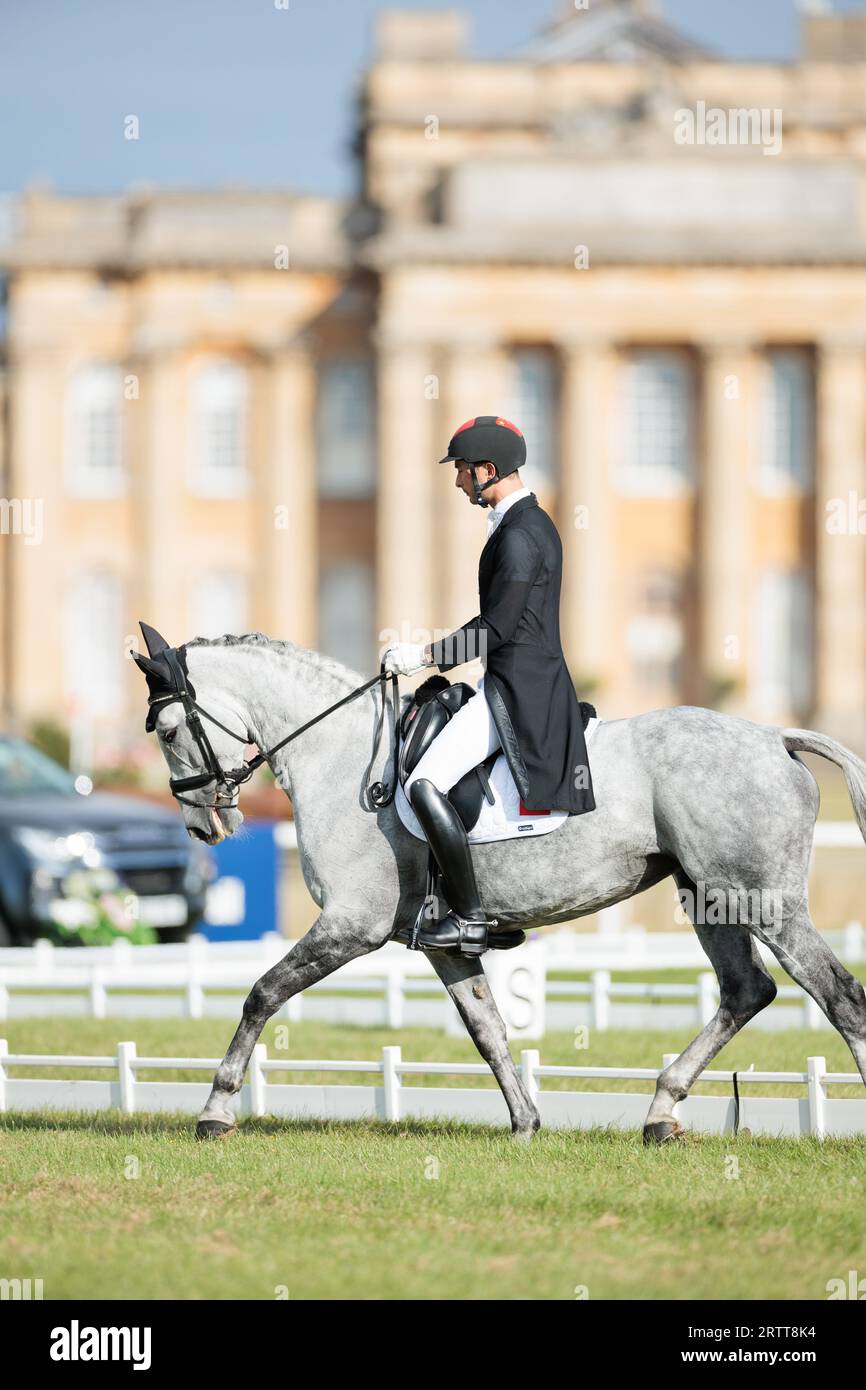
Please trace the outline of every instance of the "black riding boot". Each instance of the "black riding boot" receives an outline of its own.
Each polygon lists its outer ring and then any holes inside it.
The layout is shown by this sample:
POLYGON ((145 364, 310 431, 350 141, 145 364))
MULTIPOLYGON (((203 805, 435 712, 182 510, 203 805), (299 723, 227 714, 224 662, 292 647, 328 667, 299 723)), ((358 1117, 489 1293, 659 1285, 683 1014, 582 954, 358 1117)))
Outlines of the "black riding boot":
POLYGON ((480 902, 468 839, 459 814, 444 794, 428 778, 412 782, 409 798, 442 874, 443 884, 451 910, 442 921, 422 927, 418 935, 418 944, 427 949, 454 949, 466 955, 480 955, 487 947, 488 925, 496 925, 496 920, 487 917, 480 902))

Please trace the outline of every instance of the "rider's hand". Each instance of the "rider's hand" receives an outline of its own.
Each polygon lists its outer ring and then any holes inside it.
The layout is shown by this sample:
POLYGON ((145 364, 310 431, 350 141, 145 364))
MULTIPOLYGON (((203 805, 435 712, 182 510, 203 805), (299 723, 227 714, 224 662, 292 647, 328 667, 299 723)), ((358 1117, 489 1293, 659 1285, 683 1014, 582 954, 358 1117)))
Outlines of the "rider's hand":
POLYGON ((399 643, 386 651, 383 658, 384 665, 387 672, 407 676, 432 664, 427 657, 423 644, 407 643, 399 643))

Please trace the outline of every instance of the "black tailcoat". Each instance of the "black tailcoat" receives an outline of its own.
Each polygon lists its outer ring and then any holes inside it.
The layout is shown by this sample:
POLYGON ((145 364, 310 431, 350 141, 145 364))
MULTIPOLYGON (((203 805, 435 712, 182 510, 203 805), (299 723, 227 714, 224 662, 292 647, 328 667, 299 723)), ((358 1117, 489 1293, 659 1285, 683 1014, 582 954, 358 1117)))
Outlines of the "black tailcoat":
POLYGON ((484 689, 506 757, 525 806, 534 810, 553 809, 579 814, 596 809, 579 705, 561 648, 559 614, 563 548, 554 521, 539 507, 534 493, 511 504, 487 542, 479 560, 480 614, 451 635, 432 645, 433 660, 443 672, 480 657, 485 668, 484 689))

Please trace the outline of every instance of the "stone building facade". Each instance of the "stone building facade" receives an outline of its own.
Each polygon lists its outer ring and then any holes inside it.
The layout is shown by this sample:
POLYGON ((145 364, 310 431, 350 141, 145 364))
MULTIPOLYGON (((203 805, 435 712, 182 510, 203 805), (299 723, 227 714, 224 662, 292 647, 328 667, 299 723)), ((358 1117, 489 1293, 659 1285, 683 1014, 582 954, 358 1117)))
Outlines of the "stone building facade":
POLYGON ((325 650, 369 674, 388 640, 442 634, 474 613, 484 521, 436 465, 455 426, 475 413, 504 413, 525 428, 530 458, 526 480, 558 522, 564 545, 563 644, 577 688, 611 718, 670 703, 708 703, 769 722, 810 723, 866 747, 866 566, 859 508, 866 497, 866 15, 806 17, 801 57, 791 64, 732 62, 706 52, 664 23, 648 0, 595 0, 562 6, 526 50, 494 62, 473 59, 462 13, 383 11, 356 110, 359 196, 344 201, 271 192, 131 190, 116 197, 62 197, 32 188, 7 206, 0 255, 8 286, 3 381, 0 685, 6 721, 95 715, 104 731, 140 730, 141 680, 122 653, 140 615, 173 638, 255 628, 325 650))

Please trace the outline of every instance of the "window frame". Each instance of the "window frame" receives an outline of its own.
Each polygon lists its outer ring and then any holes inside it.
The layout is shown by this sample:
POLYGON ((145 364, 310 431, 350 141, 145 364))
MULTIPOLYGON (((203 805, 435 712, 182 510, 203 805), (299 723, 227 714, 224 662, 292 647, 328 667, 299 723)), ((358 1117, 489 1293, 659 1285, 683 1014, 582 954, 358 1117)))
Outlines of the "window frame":
POLYGON ((639 346, 626 350, 620 373, 622 409, 616 417, 615 478, 617 491, 625 497, 688 497, 696 492, 698 468, 698 423, 697 378, 694 361, 686 348, 639 346), (629 373, 643 363, 654 359, 676 363, 682 371, 685 390, 682 397, 684 408, 682 412, 686 466, 682 471, 666 466, 636 464, 630 456, 632 443, 640 450, 641 443, 640 420, 631 421, 632 408, 629 398, 629 373), (632 442, 632 428, 636 436, 632 442))
POLYGON ((249 370, 246 363, 230 356, 214 356, 198 359, 192 368, 188 387, 187 484, 190 493, 198 497, 229 500, 246 496, 250 490, 250 389, 249 370), (231 469, 231 476, 217 468, 212 461, 203 457, 209 446, 202 433, 202 422, 207 420, 209 412, 216 416, 213 406, 207 407, 196 401, 197 390, 205 391, 207 375, 227 371, 241 388, 239 409, 238 438, 240 449, 239 466, 231 469))
POLYGON ((121 363, 107 359, 94 359, 77 365, 68 377, 66 391, 64 469, 64 490, 71 498, 110 499, 126 495, 128 484, 125 464, 126 438, 124 414, 124 370, 121 363), (76 397, 85 391, 87 377, 93 378, 98 374, 114 377, 117 393, 116 401, 108 390, 103 399, 113 401, 116 426, 112 463, 109 469, 97 468, 89 461, 91 454, 92 420, 96 412, 90 402, 86 404, 76 397))
POLYGON ((816 405, 815 392, 816 386, 814 360, 808 348, 796 346, 771 346, 766 349, 763 359, 762 387, 758 399, 757 444, 753 480, 755 491, 765 497, 805 497, 813 495, 815 488, 816 451, 815 446, 816 405), (771 414, 776 397, 774 390, 774 362, 781 360, 797 361, 803 365, 808 389, 801 398, 804 402, 804 480, 800 481, 790 470, 782 470, 775 466, 776 451, 773 442, 773 426, 777 416, 771 414))

